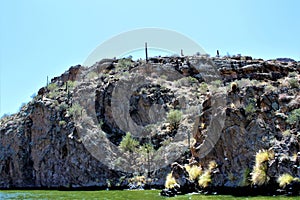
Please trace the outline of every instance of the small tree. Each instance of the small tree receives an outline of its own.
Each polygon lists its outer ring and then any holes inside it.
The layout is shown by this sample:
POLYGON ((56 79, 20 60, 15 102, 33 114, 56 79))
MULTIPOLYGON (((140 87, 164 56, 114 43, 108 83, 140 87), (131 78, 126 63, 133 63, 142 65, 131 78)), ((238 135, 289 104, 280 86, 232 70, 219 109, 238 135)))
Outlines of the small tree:
POLYGON ((171 125, 175 130, 179 125, 180 122, 182 118, 182 112, 179 110, 170 110, 168 114, 167 115, 167 120, 171 125))
POLYGON ((131 133, 129 132, 127 132, 125 136, 123 136, 122 140, 119 145, 119 146, 123 152, 127 152, 125 151, 131 152, 131 153, 136 151, 139 144, 139 143, 136 139, 132 138, 131 133))

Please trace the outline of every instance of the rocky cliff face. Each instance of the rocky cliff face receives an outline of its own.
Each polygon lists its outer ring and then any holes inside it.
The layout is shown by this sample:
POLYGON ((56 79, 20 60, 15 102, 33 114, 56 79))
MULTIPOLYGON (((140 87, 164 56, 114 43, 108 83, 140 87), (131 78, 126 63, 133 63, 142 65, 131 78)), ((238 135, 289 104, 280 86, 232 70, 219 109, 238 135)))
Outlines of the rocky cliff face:
POLYGON ((37 96, 16 114, 1 118, 0 125, 0 188, 49 187, 76 187, 99 186, 103 187, 126 186, 132 181, 132 176, 142 175, 143 171, 153 179, 145 181, 149 184, 160 186, 164 185, 166 175, 171 171, 170 163, 176 161, 182 164, 188 163, 187 158, 191 158, 190 163, 205 167, 213 160, 217 163, 217 171, 212 177, 211 185, 234 187, 250 184, 248 178, 255 165, 255 154, 261 150, 268 150, 274 152, 274 157, 268 161, 267 176, 273 183, 282 173, 288 173, 295 177, 300 177, 300 130, 299 126, 300 112, 300 90, 299 84, 300 63, 290 60, 273 60, 267 61, 240 56, 236 57, 210 58, 204 57, 153 58, 147 63, 140 61, 135 62, 127 59, 115 60, 102 60, 90 68, 79 66, 72 67, 62 75, 53 79, 49 85, 40 89, 37 96), (119 145, 127 131, 131 132, 141 147, 134 147, 136 151, 123 153, 119 145), (165 120, 171 110, 182 110, 182 115, 177 122, 165 120), (203 65, 196 66, 199 59, 213 66, 215 79, 211 79, 211 72, 203 71, 203 65), (101 144, 104 149, 94 152, 95 146, 85 144, 93 135, 95 144, 101 144), (142 147, 146 144, 150 144, 152 149, 143 154, 142 147), (105 137, 99 136, 99 130, 103 131, 105 137), (182 147, 190 146, 190 152, 182 147), (136 138, 138 133, 143 136, 136 138), (85 133, 89 133, 89 139, 85 133))

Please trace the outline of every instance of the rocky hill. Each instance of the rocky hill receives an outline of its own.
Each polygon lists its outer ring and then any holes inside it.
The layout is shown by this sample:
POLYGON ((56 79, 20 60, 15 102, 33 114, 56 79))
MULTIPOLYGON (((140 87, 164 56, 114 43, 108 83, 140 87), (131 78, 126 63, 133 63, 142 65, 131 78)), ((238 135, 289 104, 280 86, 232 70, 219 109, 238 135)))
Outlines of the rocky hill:
POLYGON ((135 61, 128 59, 105 59, 88 68, 79 65, 72 67, 61 76, 53 78, 47 86, 40 89, 35 97, 15 114, 1 118, 0 125, 0 188, 69 188, 92 187, 107 188, 147 186, 156 187, 167 187, 166 195, 187 191, 201 191, 207 188, 226 187, 230 188, 245 187, 265 187, 269 185, 286 190, 291 184, 294 191, 300 176, 300 90, 299 83, 300 63, 290 59, 264 60, 244 56, 226 57, 189 56, 185 57, 166 57, 152 58, 147 62, 143 60, 135 61), (286 182, 282 183, 280 177, 290 174, 286 182))

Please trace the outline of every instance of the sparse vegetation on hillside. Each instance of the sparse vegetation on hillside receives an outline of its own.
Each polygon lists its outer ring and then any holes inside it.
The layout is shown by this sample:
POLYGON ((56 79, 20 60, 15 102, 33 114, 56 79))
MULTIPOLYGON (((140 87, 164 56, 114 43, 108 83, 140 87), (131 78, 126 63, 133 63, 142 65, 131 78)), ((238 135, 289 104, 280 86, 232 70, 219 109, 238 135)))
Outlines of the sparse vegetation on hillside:
POLYGON ((179 125, 180 122, 182 118, 182 112, 179 110, 170 110, 167 115, 167 120, 171 125, 175 130, 179 125))
POLYGON ((74 103, 68 110, 69 114, 73 116, 81 116, 83 108, 82 108, 80 104, 76 103, 74 103))
POLYGON ((250 99, 248 103, 245 107, 245 113, 247 117, 248 120, 252 119, 252 115, 254 115, 256 111, 256 101, 254 99, 250 99))
POLYGON ((299 88, 300 87, 299 84, 298 80, 295 78, 291 78, 287 80, 289 81, 288 82, 291 88, 299 88))
POLYGON ((47 87, 51 93, 52 92, 53 92, 58 89, 58 87, 56 83, 50 83, 47 87))
POLYGON ((131 133, 129 132, 127 132, 125 136, 123 136, 122 140, 119 145, 120 149, 124 152, 131 152, 131 153, 136 151, 138 147, 139 143, 136 139, 132 138, 131 133))
POLYGON ((300 118, 300 108, 296 109, 295 109, 288 115, 287 122, 288 123, 292 125, 295 124, 299 124, 300 118))
POLYGON ((117 68, 122 69, 127 69, 132 66, 132 62, 130 58, 125 58, 118 60, 117 68))

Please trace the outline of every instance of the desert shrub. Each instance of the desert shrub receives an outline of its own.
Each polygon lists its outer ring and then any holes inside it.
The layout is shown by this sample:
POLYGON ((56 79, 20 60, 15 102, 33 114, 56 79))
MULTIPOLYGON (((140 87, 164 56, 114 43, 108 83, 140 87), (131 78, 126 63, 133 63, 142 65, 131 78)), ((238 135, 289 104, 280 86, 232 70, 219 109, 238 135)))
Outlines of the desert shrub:
POLYGON ((74 103, 69 109, 68 111, 70 115, 75 116, 80 116, 83 109, 80 104, 76 103, 74 103))
POLYGON ((164 80, 167 80, 169 78, 165 75, 161 75, 160 78, 164 80))
POLYGON ((252 115, 256 112, 255 100, 251 99, 250 99, 249 103, 246 105, 245 110, 245 114, 247 115, 247 119, 250 119, 252 115))
POLYGON ((268 183, 269 179, 269 177, 267 175, 266 170, 264 166, 258 165, 260 166, 255 166, 251 174, 251 179, 253 183, 260 186, 265 184, 268 183))
POLYGON ((278 182, 280 187, 284 188, 293 181, 298 181, 299 183, 300 179, 299 178, 295 178, 291 175, 286 173, 278 177, 277 182, 278 182))
POLYGON ((191 165, 193 166, 186 165, 185 168, 189 175, 189 179, 193 181, 194 180, 198 179, 199 177, 202 173, 202 171, 201 167, 196 165, 191 165))
POLYGON ((211 171, 215 169, 216 167, 217 169, 217 165, 216 161, 212 160, 213 161, 210 161, 208 165, 208 169, 211 171))
POLYGON ((128 182, 133 184, 137 186, 144 186, 142 185, 146 184, 146 180, 145 176, 135 176, 131 178, 128 180, 128 182))
POLYGON ((150 143, 147 143, 143 144, 140 148, 141 153, 145 155, 149 153, 153 153, 154 149, 154 146, 150 143))
POLYGON ((198 185, 203 188, 205 188, 209 186, 211 184, 212 180, 211 175, 213 171, 213 170, 217 168, 217 164, 214 160, 209 162, 208 167, 204 172, 204 173, 199 176, 198 181, 198 185))
POLYGON ((204 94, 208 91, 208 87, 207 83, 203 82, 200 84, 199 91, 200 89, 200 93, 204 94))
POLYGON ((96 78, 98 75, 96 72, 92 71, 87 74, 87 79, 91 80, 92 79, 96 78))
POLYGON ((212 85, 216 87, 221 87, 222 85, 222 81, 220 80, 215 80, 211 82, 211 86, 212 85))
POLYGON ((66 84, 65 82, 65 86, 67 83, 68 89, 72 90, 73 89, 74 89, 77 83, 78 82, 74 81, 68 80, 66 84))
POLYGON ((274 159, 274 152, 264 150, 260 150, 260 151, 256 153, 255 160, 255 165, 251 174, 251 179, 252 183, 260 186, 261 185, 267 184, 269 180, 269 178, 267 174, 267 167, 268 169, 267 161, 274 159))
POLYGON ((66 125, 66 121, 62 120, 60 121, 59 122, 59 126, 62 126, 66 125))
POLYGON ((297 78, 291 78, 287 80, 289 81, 288 82, 291 88, 299 88, 299 83, 297 78))
POLYGON ((132 66, 132 62, 131 59, 127 58, 123 58, 123 59, 118 60, 117 68, 126 69, 132 66))
POLYGON ((243 78, 242 79, 235 82, 238 84, 239 88, 244 88, 248 86, 254 86, 259 84, 260 82, 256 80, 252 80, 243 78))
POLYGON ((287 137, 291 135, 291 133, 289 129, 282 132, 283 137, 284 136, 287 137))
POLYGON ((136 139, 132 138, 131 133, 129 132, 127 132, 125 136, 123 136, 122 140, 119 145, 120 149, 124 152, 131 152, 131 153, 136 151, 139 144, 139 143, 136 139))
POLYGON ((187 78, 190 84, 198 83, 198 80, 195 78, 190 76, 188 77, 187 78))
POLYGON ((179 110, 170 110, 167 115, 167 120, 171 125, 173 128, 177 128, 182 118, 182 112, 179 110))
POLYGON ((298 123, 299 123, 300 119, 300 108, 296 109, 295 109, 288 115, 287 122, 288 123, 292 125, 298 123))
POLYGON ((248 168, 246 168, 243 173, 243 176, 241 181, 240 184, 241 187, 248 186, 250 183, 250 176, 251 170, 248 168))
POLYGON ((196 83, 198 83, 198 80, 196 78, 189 76, 188 77, 184 77, 175 81, 175 86, 178 87, 184 86, 187 87, 192 86, 196 83))
POLYGON ((50 92, 52 92, 58 89, 58 88, 57 84, 53 83, 51 83, 46 87, 48 88, 50 92))
POLYGON ((198 182, 199 186, 204 188, 208 187, 212 180, 211 177, 211 172, 208 170, 206 170, 199 178, 198 182))
POLYGON ((174 187, 177 183, 175 179, 172 174, 173 173, 169 173, 166 178, 165 187, 166 188, 171 188, 169 189, 173 188, 174 188, 174 187))
POLYGON ((288 75, 288 77, 293 78, 297 76, 297 72, 289 72, 288 75))
POLYGON ((271 91, 275 91, 278 89, 272 85, 268 84, 267 84, 264 89, 265 92, 268 93, 273 92, 271 91))
POLYGON ((260 164, 269 160, 269 152, 264 150, 262 151, 257 152, 255 158, 255 162, 256 164, 260 164))
POLYGON ((63 103, 59 104, 59 110, 62 111, 67 109, 68 107, 68 106, 65 102, 61 102, 63 103))
POLYGON ((60 95, 61 94, 57 91, 53 91, 49 93, 48 96, 50 99, 54 99, 60 95))

